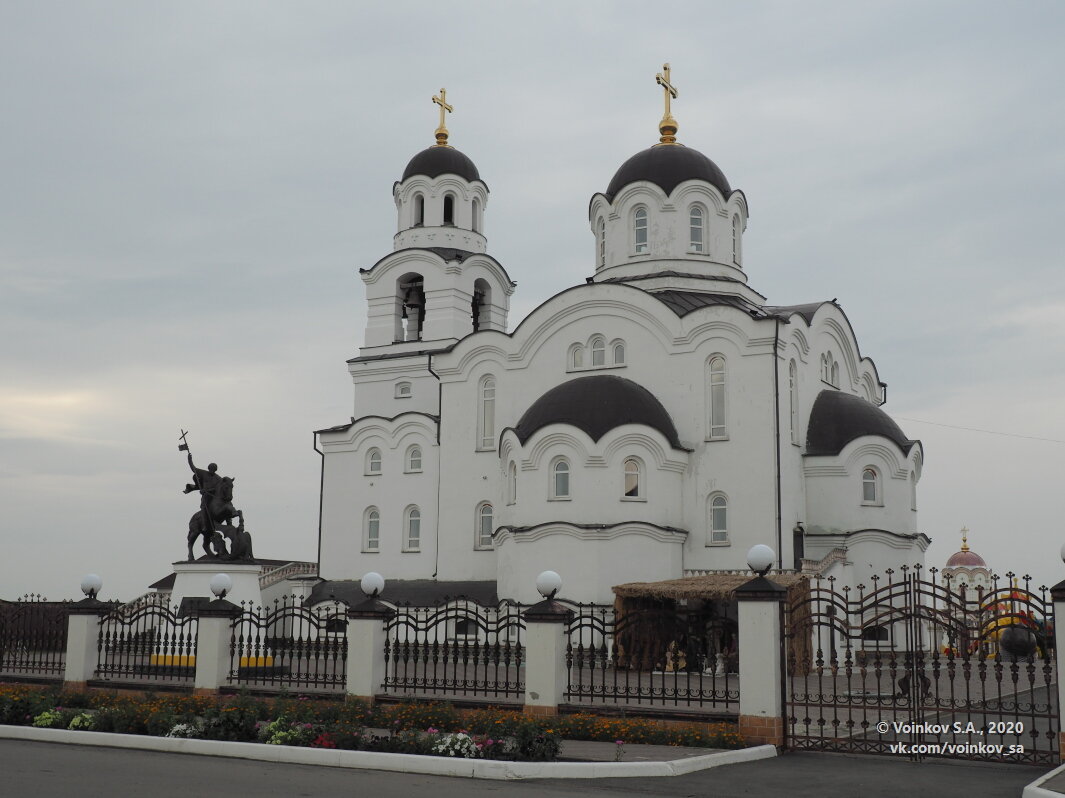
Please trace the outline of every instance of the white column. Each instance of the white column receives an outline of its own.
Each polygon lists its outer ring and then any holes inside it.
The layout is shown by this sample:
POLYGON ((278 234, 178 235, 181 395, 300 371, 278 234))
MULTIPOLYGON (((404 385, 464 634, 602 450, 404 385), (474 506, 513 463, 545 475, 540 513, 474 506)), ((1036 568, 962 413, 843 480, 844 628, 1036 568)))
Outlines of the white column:
POLYGON ((782 696, 783 679, 781 653, 782 644, 781 607, 786 595, 786 590, 765 577, 756 577, 736 590, 738 605, 738 636, 741 679, 740 688, 740 733, 752 743, 782 745, 784 726, 782 696))
POLYGON ((386 664, 384 656, 387 622, 395 615, 394 610, 374 597, 348 610, 346 678, 346 691, 348 695, 372 702, 376 694, 381 690, 386 674, 386 664))
POLYGON ((241 613, 241 608, 223 598, 211 602, 198 611, 197 644, 195 659, 194 691, 199 694, 208 694, 217 692, 219 688, 226 684, 230 669, 231 657, 232 623, 234 618, 241 613))
MULTIPOLYGON (((1051 589, 1054 611, 1054 665, 1057 671, 1057 706, 1061 717, 1061 707, 1065 706, 1065 680, 1063 680, 1060 666, 1065 647, 1065 580, 1054 585, 1051 589)), ((1065 730, 1059 732, 1058 738, 1059 754, 1065 751, 1065 730)))
POLYGON ((102 617, 108 612, 109 606, 94 599, 85 599, 76 603, 69 613, 64 671, 64 681, 67 687, 83 687, 87 681, 94 677, 98 665, 99 649, 99 636, 102 617))
POLYGON ((554 715, 558 713, 558 707, 564 700, 564 695, 567 685, 567 673, 565 657, 568 625, 573 616, 572 610, 558 602, 548 599, 530 607, 523 615, 526 622, 525 641, 525 713, 532 715, 554 715))

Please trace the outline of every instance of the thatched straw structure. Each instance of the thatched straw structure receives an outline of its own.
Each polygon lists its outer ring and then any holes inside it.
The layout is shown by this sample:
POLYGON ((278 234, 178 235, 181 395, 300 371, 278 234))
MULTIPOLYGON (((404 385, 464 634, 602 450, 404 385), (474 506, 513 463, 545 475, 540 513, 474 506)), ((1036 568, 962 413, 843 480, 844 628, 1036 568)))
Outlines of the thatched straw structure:
MULTIPOLYGON (((618 598, 647 598, 677 600, 687 600, 696 599, 726 601, 734 599, 734 593, 737 588, 754 578, 750 571, 724 571, 716 573, 648 583, 626 583, 612 588, 618 598)), ((792 599, 793 587, 801 583, 805 584, 808 576, 795 573, 768 573, 767 578, 789 590, 788 601, 792 599)))

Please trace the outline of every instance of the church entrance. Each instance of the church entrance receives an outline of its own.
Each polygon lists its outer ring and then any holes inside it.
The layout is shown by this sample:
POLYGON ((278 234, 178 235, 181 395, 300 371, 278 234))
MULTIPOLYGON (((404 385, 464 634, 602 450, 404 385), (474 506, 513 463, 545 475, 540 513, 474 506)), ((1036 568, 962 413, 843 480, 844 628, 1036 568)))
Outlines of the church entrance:
POLYGON ((937 569, 905 568, 870 577, 869 583, 842 587, 832 578, 813 578, 808 592, 794 596, 784 605, 784 679, 786 740, 787 748, 903 756, 919 761, 929 756, 1033 764, 1058 764, 1059 717, 1053 642, 1053 604, 1047 587, 1032 588, 1029 577, 995 577, 989 590, 969 590, 938 577, 937 569))

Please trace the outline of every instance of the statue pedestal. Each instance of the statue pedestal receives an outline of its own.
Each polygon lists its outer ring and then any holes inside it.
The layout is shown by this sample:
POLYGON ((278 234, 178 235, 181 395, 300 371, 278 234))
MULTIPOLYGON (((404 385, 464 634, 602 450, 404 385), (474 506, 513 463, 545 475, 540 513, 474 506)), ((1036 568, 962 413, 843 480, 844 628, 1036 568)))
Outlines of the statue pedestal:
POLYGON ((171 595, 171 602, 180 608, 184 599, 199 598, 209 601, 215 598, 210 588, 210 581, 214 575, 221 573, 228 574, 232 580, 233 586, 225 599, 239 606, 242 602, 257 607, 263 603, 259 583, 261 567, 258 563, 238 562, 230 562, 218 560, 205 560, 192 562, 179 561, 173 564, 175 580, 171 595))

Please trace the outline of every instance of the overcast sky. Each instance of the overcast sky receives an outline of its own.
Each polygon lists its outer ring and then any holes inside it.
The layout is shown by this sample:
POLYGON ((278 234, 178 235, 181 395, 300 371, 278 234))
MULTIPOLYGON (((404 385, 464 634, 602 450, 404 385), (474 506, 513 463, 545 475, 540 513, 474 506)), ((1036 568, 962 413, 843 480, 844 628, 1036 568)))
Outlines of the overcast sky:
POLYGON ((489 249, 519 284, 511 307, 511 328, 545 298, 588 277, 594 266, 586 204, 628 156, 656 142, 662 99, 653 74, 671 61, 680 141, 709 155, 750 202, 744 261, 751 285, 776 305, 837 298, 889 387, 886 409, 926 450, 918 527, 933 539, 926 564, 943 565, 968 525, 971 545, 998 570, 1026 572, 1049 585, 1065 577, 1061 484, 1065 437, 1065 277, 1061 243, 1065 209, 1065 5, 1057 2, 692 2, 649 3, 61 2, 0 2, 0 599, 31 592, 73 598, 86 571, 102 575, 105 598, 134 598, 184 556, 186 527, 198 500, 181 492, 190 474, 176 446, 180 427, 189 430, 193 454, 231 476, 259 557, 314 560, 317 549, 319 463, 311 430, 347 421, 355 410, 345 360, 357 354, 364 330, 364 292, 357 273, 391 251, 396 214, 390 191, 411 156, 432 143, 438 115, 429 98, 443 85, 453 106, 450 142, 474 160, 491 191, 485 218, 489 249))

